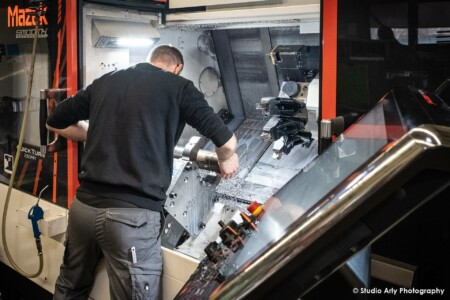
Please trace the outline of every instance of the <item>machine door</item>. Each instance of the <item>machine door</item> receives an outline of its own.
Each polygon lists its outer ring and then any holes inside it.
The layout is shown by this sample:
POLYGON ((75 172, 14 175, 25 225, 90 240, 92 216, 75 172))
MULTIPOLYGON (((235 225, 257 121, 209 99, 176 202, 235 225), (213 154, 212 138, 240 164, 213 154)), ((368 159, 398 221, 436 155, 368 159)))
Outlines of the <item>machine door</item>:
POLYGON ((223 244, 214 244, 204 249, 208 255, 179 294, 179 299, 188 299, 198 291, 209 295, 210 299, 296 299, 307 294, 312 288, 337 270, 358 252, 371 244, 425 203, 438 195, 450 185, 450 165, 447 158, 450 153, 450 121, 445 110, 439 107, 443 102, 433 94, 425 95, 413 88, 403 88, 387 93, 376 106, 338 137, 336 141, 309 166, 293 178, 263 204, 264 214, 257 225, 257 230, 248 226, 246 221, 232 228, 237 234, 221 235, 223 244), (423 99, 429 99, 434 105, 429 104, 423 99))

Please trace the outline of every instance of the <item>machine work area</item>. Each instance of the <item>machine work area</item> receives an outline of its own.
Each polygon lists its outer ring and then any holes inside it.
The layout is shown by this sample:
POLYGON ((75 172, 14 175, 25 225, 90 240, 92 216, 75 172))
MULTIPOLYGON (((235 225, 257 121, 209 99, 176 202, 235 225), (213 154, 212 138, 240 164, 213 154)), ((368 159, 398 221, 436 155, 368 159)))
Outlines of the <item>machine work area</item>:
MULTIPOLYGON (((199 259, 204 255, 203 249, 213 236, 218 236, 220 228, 217 224, 217 219, 225 222, 238 218, 241 211, 246 211, 246 207, 254 201, 263 203, 281 187, 315 158, 318 152, 318 132, 317 123, 318 101, 318 80, 314 78, 319 70, 309 67, 305 62, 301 52, 307 47, 286 47, 280 54, 276 47, 274 56, 283 57, 283 61, 291 61, 291 65, 285 64, 283 76, 293 80, 283 82, 278 97, 263 97, 257 107, 261 114, 261 119, 243 119, 235 131, 238 141, 237 153, 240 158, 240 169, 237 175, 229 180, 222 180, 213 172, 218 170, 217 159, 214 152, 201 149, 203 140, 199 137, 192 137, 184 147, 178 146, 175 150, 175 163, 172 184, 168 191, 168 198, 164 207, 168 213, 162 237, 163 245, 199 259), (299 81, 308 79, 303 74, 310 76, 309 81, 299 81)), ((319 52, 315 51, 316 56, 311 58, 316 61, 319 52)), ((223 114, 230 118, 229 112, 223 114)), ((307 50, 313 53, 313 47, 307 50)))

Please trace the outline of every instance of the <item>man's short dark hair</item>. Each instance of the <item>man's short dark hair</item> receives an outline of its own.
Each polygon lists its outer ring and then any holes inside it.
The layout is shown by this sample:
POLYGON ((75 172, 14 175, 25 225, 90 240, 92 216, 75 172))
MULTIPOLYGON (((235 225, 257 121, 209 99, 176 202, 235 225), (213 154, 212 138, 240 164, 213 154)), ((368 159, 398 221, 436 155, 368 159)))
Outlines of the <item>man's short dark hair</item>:
POLYGON ((150 62, 153 62, 160 61, 170 65, 175 65, 184 64, 183 56, 182 55, 180 51, 176 48, 172 46, 168 45, 161 45, 156 47, 151 51, 150 56, 150 62))

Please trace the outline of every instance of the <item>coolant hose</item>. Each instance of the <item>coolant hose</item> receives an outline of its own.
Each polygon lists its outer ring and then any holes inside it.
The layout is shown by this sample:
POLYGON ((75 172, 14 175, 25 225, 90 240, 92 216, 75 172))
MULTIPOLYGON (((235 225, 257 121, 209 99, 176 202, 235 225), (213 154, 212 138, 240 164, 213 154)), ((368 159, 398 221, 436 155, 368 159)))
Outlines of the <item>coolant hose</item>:
POLYGON ((8 248, 6 240, 6 221, 8 208, 12 190, 16 172, 18 165, 19 160, 24 138, 26 125, 30 102, 32 89, 32 86, 37 47, 39 21, 35 20, 36 25, 33 43, 32 55, 30 68, 30 72, 28 78, 28 88, 26 98, 25 108, 23 118, 19 140, 14 161, 13 167, 5 201, 2 220, 2 241, 4 250, 7 257, 9 261, 15 270, 23 276, 30 278, 35 278, 40 275, 43 269, 43 265, 44 263, 43 258, 42 251, 38 251, 39 261, 39 268, 37 272, 33 274, 29 274, 24 271, 16 264, 11 255, 8 248))

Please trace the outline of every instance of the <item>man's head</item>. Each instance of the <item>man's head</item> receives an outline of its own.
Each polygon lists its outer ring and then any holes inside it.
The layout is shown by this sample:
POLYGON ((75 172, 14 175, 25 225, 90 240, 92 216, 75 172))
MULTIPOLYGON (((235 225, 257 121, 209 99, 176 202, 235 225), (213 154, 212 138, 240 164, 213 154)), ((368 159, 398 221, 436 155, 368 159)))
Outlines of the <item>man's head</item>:
POLYGON ((182 71, 184 63, 182 54, 178 49, 169 45, 161 45, 154 48, 151 52, 149 58, 149 62, 154 65, 160 68, 178 75, 182 71))

